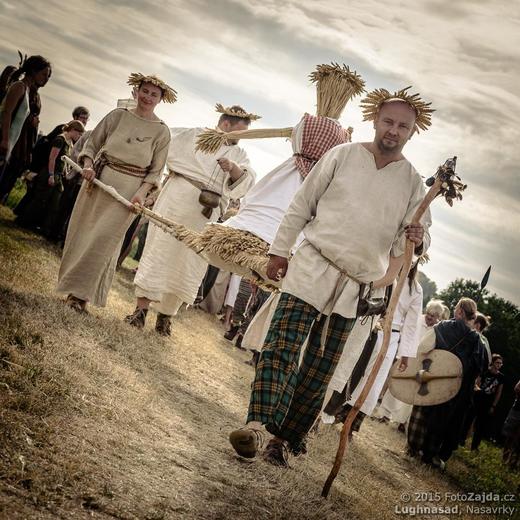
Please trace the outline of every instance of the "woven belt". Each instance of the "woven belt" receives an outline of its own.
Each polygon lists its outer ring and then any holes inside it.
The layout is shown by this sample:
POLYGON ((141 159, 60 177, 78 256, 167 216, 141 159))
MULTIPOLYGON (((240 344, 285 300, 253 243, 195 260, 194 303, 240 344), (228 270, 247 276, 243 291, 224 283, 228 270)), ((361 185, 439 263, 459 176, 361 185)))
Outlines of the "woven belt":
MULTIPOLYGON (((325 256, 323 254, 317 247, 307 240, 307 241, 322 257, 328 264, 338 271, 340 275, 337 281, 332 294, 328 301, 324 305, 324 310, 328 305, 332 306, 330 312, 327 316, 323 327, 320 342, 320 352, 324 351, 326 336, 332 312, 334 307, 350 279, 359 285, 362 282, 352 276, 345 270, 337 265, 325 256)), ((322 313, 320 313, 317 319, 321 318, 322 313)))
POLYGON ((108 166, 112 169, 120 173, 134 177, 143 178, 148 174, 148 168, 143 168, 120 161, 104 152, 102 152, 98 157, 94 163, 93 168, 96 174, 96 178, 99 178, 104 167, 108 166))

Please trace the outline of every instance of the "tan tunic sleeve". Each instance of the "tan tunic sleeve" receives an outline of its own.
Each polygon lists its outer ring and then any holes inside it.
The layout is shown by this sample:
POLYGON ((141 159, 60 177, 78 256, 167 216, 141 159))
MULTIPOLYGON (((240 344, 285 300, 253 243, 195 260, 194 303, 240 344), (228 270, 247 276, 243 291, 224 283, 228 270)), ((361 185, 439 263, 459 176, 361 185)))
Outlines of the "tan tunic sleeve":
POLYGON ((115 109, 106 115, 94 129, 91 133, 81 152, 78 157, 79 164, 82 164, 85 157, 89 157, 93 162, 106 141, 111 132, 116 130, 122 115, 122 109, 115 109))
MULTIPOLYGON (((424 198, 425 194, 425 189, 422 180, 417 173, 414 189, 408 205, 407 212, 392 246, 391 254, 396 257, 404 254, 406 241, 405 231, 405 227, 411 223, 414 214, 417 209, 424 198)), ((431 240, 429 232, 429 228, 432 222, 429 208, 422 217, 421 222, 424 227, 424 234, 422 248, 422 253, 425 253, 429 247, 431 240)))
POLYGON ((300 234, 308 222, 314 218, 319 200, 327 189, 334 176, 337 165, 336 153, 334 149, 324 155, 316 165, 312 168, 312 175, 308 175, 298 191, 295 195, 278 229, 277 234, 270 248, 269 253, 287 258, 289 258, 291 250, 300 234))
POLYGON ((161 125, 162 131, 158 137, 156 145, 153 151, 153 154, 148 173, 142 182, 153 184, 157 184, 164 169, 168 156, 170 140, 171 138, 169 128, 165 125, 161 125))

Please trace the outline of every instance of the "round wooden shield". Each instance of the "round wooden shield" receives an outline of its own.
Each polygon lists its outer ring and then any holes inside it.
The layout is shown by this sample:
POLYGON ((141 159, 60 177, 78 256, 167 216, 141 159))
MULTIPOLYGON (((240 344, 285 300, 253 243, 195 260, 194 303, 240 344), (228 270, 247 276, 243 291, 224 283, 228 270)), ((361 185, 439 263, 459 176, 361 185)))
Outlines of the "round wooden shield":
POLYGON ((409 358, 407 368, 403 373, 397 370, 399 362, 395 362, 390 372, 390 378, 389 389, 392 395, 401 401, 412 405, 429 406, 443 403, 454 397, 459 391, 462 381, 462 365, 458 357, 447 351, 434 349, 426 353, 419 354, 417 358, 409 358))

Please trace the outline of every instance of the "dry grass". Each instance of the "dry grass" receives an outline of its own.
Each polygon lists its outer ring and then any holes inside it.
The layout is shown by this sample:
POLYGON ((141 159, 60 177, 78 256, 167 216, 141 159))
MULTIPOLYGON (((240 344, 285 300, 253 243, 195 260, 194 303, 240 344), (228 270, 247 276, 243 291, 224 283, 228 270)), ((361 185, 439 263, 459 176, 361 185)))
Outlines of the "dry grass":
POLYGON ((245 415, 252 372, 243 362, 248 356, 234 349, 222 337, 221 325, 213 318, 197 310, 187 310, 176 320, 172 339, 165 340, 153 333, 153 319, 141 333, 122 323, 122 317, 133 309, 131 275, 125 269, 117 276, 107 309, 93 309, 89 316, 80 316, 63 305, 53 294, 60 252, 34 235, 13 227, 9 210, 0 207, 0 447, 0 517, 12 519, 83 518, 149 519, 345 519, 395 518, 394 509, 402 492, 454 490, 445 478, 402 457, 404 438, 390 427, 368 421, 356 438, 328 500, 320 499, 321 488, 331 466, 339 436, 337 429, 325 427, 311 442, 308 456, 293 461, 291 470, 281 470, 259 461, 245 462, 236 457, 227 442, 228 432, 241 424, 245 415))

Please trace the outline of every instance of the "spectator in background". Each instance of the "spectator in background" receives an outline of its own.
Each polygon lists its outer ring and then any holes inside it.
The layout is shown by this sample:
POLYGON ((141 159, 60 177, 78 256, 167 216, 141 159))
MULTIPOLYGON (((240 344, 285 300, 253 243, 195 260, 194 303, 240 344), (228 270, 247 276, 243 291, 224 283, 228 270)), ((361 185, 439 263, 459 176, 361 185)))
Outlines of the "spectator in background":
POLYGON ((52 144, 57 137, 62 131, 63 125, 59 124, 49 134, 40 137, 33 148, 29 170, 25 172, 24 179, 27 185, 27 189, 25 194, 14 210, 14 212, 18 217, 16 223, 22 226, 35 229, 36 224, 31 223, 29 226, 25 221, 20 221, 20 217, 24 212, 28 204, 32 202, 33 198, 37 192, 35 189, 36 183, 35 181, 39 173, 43 171, 46 175, 48 168, 48 160, 52 144))
POLYGON ((487 361, 488 365, 492 363, 492 358, 491 351, 488 339, 483 335, 483 331, 490 325, 490 317, 486 316, 479 312, 477 312, 477 316, 475 322, 474 328, 479 334, 484 345, 488 359, 487 361))
POLYGON ((8 65, 4 69, 0 75, 0 104, 4 98, 8 88, 10 78, 12 74, 17 68, 16 66, 8 65))
POLYGON ((34 181, 34 186, 30 202, 27 203, 18 218, 18 223, 23 226, 35 229, 41 227, 44 234, 51 240, 56 240, 60 238, 59 219, 60 198, 63 192, 64 163, 60 158, 71 153, 73 143, 78 140, 85 129, 81 122, 74 120, 64 126, 62 132, 52 142, 47 160, 46 167, 41 169, 34 181))
POLYGON ((475 422, 471 450, 478 450, 482 438, 488 434, 490 429, 490 425, 493 421, 496 407, 501 397, 504 383, 504 377, 500 370, 503 365, 503 358, 498 354, 493 354, 491 363, 488 368, 477 380, 475 384, 474 400, 475 416, 475 422))
POLYGON ((441 404, 430 406, 414 406, 409 423, 408 432, 408 453, 412 456, 422 453, 422 461, 435 467, 444 468, 444 463, 458 446, 465 416, 464 412, 470 403, 475 382, 485 366, 485 350, 480 339, 480 335, 473 329, 477 311, 476 303, 469 298, 461 298, 454 309, 454 319, 441 321, 435 328, 435 348, 450 351, 458 357, 462 365, 462 382, 459 392, 450 400, 441 404))
POLYGON ((86 107, 82 106, 78 106, 73 109, 72 115, 73 119, 79 121, 84 125, 85 127, 90 117, 90 113, 88 109, 86 107))
POLYGON ((50 62, 41 56, 31 56, 22 62, 21 66, 10 75, 8 88, 0 108, 0 130, 1 134, 0 147, 0 202, 4 202, 15 183, 17 179, 29 165, 31 160, 31 153, 38 134, 39 116, 41 108, 41 103, 38 90, 48 82, 52 71, 50 62), (23 75, 22 80, 18 79, 23 75))
POLYGON ((503 462, 507 464, 511 470, 516 470, 520 456, 520 381, 518 381, 514 388, 515 396, 515 401, 505 420, 502 431, 505 440, 503 450, 503 462))

